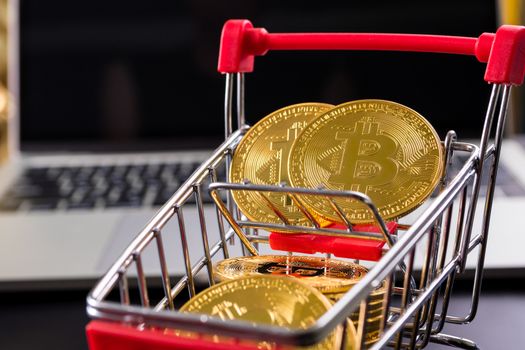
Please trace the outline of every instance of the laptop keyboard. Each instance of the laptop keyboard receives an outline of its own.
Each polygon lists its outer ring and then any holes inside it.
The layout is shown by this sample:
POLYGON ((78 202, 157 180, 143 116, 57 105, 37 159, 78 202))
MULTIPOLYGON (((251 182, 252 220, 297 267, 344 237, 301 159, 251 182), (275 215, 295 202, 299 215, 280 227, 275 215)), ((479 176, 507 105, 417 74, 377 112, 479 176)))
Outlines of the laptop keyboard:
MULTIPOLYGON (((96 166, 33 168, 26 169, 16 182, 0 200, 0 211, 28 210, 46 210, 63 209, 67 210, 97 208, 134 207, 150 207, 163 205, 200 164, 198 163, 165 163, 161 164, 148 164, 113 166, 96 166)), ((208 192, 202 191, 204 202, 211 202, 208 192)))

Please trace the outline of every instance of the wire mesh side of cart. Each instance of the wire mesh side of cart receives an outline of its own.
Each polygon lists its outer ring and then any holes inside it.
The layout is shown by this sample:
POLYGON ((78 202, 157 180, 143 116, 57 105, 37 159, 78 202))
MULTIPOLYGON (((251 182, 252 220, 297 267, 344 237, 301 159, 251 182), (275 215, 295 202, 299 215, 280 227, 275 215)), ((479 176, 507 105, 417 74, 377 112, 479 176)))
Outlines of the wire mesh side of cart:
POLYGON ((358 309, 360 318, 356 348, 378 349, 387 345, 396 348, 424 348, 430 341, 462 348, 477 348, 474 342, 442 333, 445 323, 468 323, 475 317, 478 301, 500 150, 510 88, 509 84, 493 84, 479 147, 457 141, 454 132, 449 132, 444 142, 447 166, 458 153, 468 153, 468 158, 457 173, 444 172, 439 192, 415 221, 403 226, 398 237, 390 236, 385 223, 369 198, 359 193, 301 189, 284 186, 259 186, 251 184, 231 184, 217 177, 229 166, 232 154, 244 131, 244 74, 226 74, 225 116, 227 140, 192 175, 144 228, 88 295, 88 315, 102 323, 93 322, 88 328, 91 350, 104 348, 99 340, 104 337, 128 344, 131 349, 142 340, 161 348, 194 348, 225 349, 234 344, 238 347, 257 348, 245 339, 270 341, 278 344, 309 345, 322 340, 339 325, 346 325, 349 315, 358 309), (229 258, 228 242, 235 236, 239 238, 246 253, 256 254, 260 245, 269 242, 265 232, 270 230, 308 232, 319 235, 357 237, 390 242, 383 256, 362 280, 351 289, 313 325, 303 330, 293 330, 232 320, 225 322, 211 317, 175 312, 178 298, 185 290, 191 298, 196 293, 196 275, 204 273, 208 284, 214 284, 212 264, 213 258, 229 258), (355 232, 350 225, 343 229, 319 228, 305 207, 304 214, 313 224, 309 227, 294 227, 285 222, 273 225, 249 221, 242 217, 231 200, 231 190, 256 191, 262 195, 274 192, 284 192, 301 203, 301 196, 318 196, 330 201, 339 196, 361 201, 374 214, 381 233, 355 232), (453 280, 465 270, 468 254, 477 252, 470 312, 462 316, 448 315, 449 300, 453 297, 453 280), (384 284, 385 294, 380 336, 375 344, 367 344, 367 302, 376 289, 384 284), (189 238, 184 216, 188 210, 196 211, 200 226, 203 257, 191 257, 188 246, 189 238), (154 274, 145 273, 142 261, 143 253, 154 249, 159 269, 154 274), (168 270, 167 260, 182 261, 185 276, 175 281, 168 270), (202 194, 209 189, 216 202, 215 212, 212 217, 205 212, 202 194), (166 234, 180 237, 181 251, 166 250, 162 241, 166 234), (482 171, 488 166, 488 184, 484 192, 484 205, 480 214, 479 205, 482 171), (235 76, 237 85, 237 123, 240 129, 232 133, 233 117, 232 111, 235 76), (150 295, 155 277, 160 279, 164 294, 156 300, 150 295), (175 330, 189 330, 202 335, 189 341, 174 335, 175 330), (419 253, 423 258, 422 271, 416 271, 414 261, 419 253), (230 337, 228 341, 214 342, 213 334, 230 337), (176 221, 176 232, 166 230, 166 223, 176 221), (494 123, 496 128, 494 142, 488 142, 494 123), (103 322, 117 322, 118 327, 110 326, 103 322), (127 332, 131 329, 136 331, 131 337, 127 332))

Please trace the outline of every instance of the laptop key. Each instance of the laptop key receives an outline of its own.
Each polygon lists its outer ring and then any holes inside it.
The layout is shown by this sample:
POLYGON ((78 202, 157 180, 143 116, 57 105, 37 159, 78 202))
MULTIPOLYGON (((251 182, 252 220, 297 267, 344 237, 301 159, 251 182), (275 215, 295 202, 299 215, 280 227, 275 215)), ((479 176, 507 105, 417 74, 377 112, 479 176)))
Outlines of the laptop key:
POLYGON ((93 176, 100 177, 106 177, 113 169, 113 167, 111 166, 97 166, 94 171, 93 176))
POLYGON ((59 197, 60 195, 59 190, 56 186, 52 186, 46 187, 35 185, 19 185, 21 186, 16 186, 7 192, 10 196, 18 198, 28 198, 26 199, 35 198, 40 198, 59 197))
POLYGON ((46 176, 49 169, 48 167, 38 167, 36 168, 29 168, 25 169, 24 174, 30 177, 44 177, 46 176))
POLYGON ((147 166, 147 167, 144 171, 143 175, 145 179, 153 178, 157 179, 159 176, 159 172, 160 172, 162 168, 161 164, 151 164, 147 166))
POLYGON ((60 198, 59 198, 53 197, 55 198, 43 198, 33 199, 29 201, 29 209, 32 210, 49 210, 57 208, 60 198))
POLYGON ((76 202, 69 202, 67 205, 67 209, 87 209, 94 208, 96 203, 96 200, 92 199, 83 199, 82 201, 76 202))
POLYGON ((85 182, 89 182, 93 175, 95 171, 95 167, 81 167, 76 174, 73 179, 74 184, 79 184, 85 182))
POLYGON ((47 178, 51 180, 59 177, 65 168, 59 167, 50 167, 52 168, 48 168, 48 170, 46 174, 47 178))
MULTIPOLYGON (((99 207, 124 207, 146 205, 160 205, 165 203, 185 180, 191 175, 199 164, 195 163, 161 163, 156 164, 144 164, 109 166, 89 166, 38 168, 27 169, 8 195, 12 198, 3 205, 7 209, 16 210, 24 199, 34 210, 54 209, 57 205, 58 201, 62 200, 60 206, 72 209, 99 207)), ((204 201, 209 203, 209 199, 204 193, 204 201)), ((24 208, 29 207, 24 204, 24 208)))

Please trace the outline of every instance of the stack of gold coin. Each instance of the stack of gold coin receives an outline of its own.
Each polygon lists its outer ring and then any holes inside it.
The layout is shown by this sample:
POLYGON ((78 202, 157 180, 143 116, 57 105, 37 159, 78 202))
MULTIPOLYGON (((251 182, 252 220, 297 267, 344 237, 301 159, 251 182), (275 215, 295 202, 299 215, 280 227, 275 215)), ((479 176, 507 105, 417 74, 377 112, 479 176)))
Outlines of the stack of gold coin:
POLYGON ((347 291, 360 280, 366 274, 367 269, 360 265, 353 263, 340 260, 306 256, 270 255, 260 255, 256 256, 247 256, 227 259, 219 262, 214 266, 214 277, 219 281, 233 280, 245 276, 268 275, 278 275, 297 278, 303 282, 317 289, 324 294, 333 295, 338 295, 347 291))
MULTIPOLYGON (((199 313, 217 317, 225 321, 232 320, 239 320, 248 321, 254 324, 266 324, 293 329, 306 329, 311 325, 330 308, 331 304, 317 289, 295 279, 278 276, 258 275, 260 276, 247 276, 225 281, 208 288, 191 299, 181 307, 180 312, 199 313)), ((338 349, 341 342, 342 328, 338 327, 325 339, 316 345, 300 349, 330 350, 338 349)), ((275 349, 275 344, 268 342, 261 342, 256 345, 262 349, 275 349)), ((215 336, 210 340, 220 342, 221 336, 215 336)))
MULTIPOLYGON (((295 278, 306 284, 319 290, 332 304, 336 302, 361 279, 367 274, 367 269, 358 264, 335 259, 329 259, 307 256, 269 255, 258 255, 260 256, 238 257, 223 260, 214 265, 214 278, 218 281, 229 281, 248 276, 274 275, 295 278)), ((384 288, 380 288, 371 295, 368 303, 366 340, 365 345, 371 345, 378 339, 383 312, 384 288)), ((359 326, 359 309, 351 315, 351 320, 355 329, 359 326)), ((352 340, 348 340, 349 348, 352 340)), ((348 332, 353 334, 353 329, 348 332)))
MULTIPOLYGON (((365 339, 365 343, 366 348, 374 344, 379 338, 381 334, 384 317, 384 302, 386 289, 385 289, 384 285, 374 291, 369 297, 367 308, 366 321, 366 328, 364 333, 365 339)), ((360 310, 358 309, 349 317, 352 321, 353 325, 356 330, 359 328, 359 322, 360 310)), ((324 295, 333 303, 339 301, 344 295, 344 293, 328 293, 324 295)))
MULTIPOLYGON (((235 183, 250 183, 276 185, 284 183, 294 187, 315 189, 321 187, 331 190, 360 192, 370 197, 384 220, 395 220, 414 210, 428 198, 438 183, 443 169, 443 152, 439 137, 428 121, 416 111, 395 102, 380 100, 358 100, 335 106, 317 103, 308 103, 289 106, 272 113, 248 130, 234 153, 230 171, 230 182, 235 183)), ((228 282, 248 276, 281 275, 296 277, 305 284, 315 288, 334 304, 366 273, 366 269, 357 265, 330 259, 282 256, 256 256, 224 260, 215 267, 215 275, 219 280, 228 282)), ((259 193, 252 191, 233 191, 233 197, 240 211, 250 220, 267 223, 286 223, 299 226, 311 226, 310 222, 296 204, 300 202, 322 226, 337 222, 349 222, 353 224, 375 223, 372 213, 363 203, 345 197, 333 198, 336 207, 324 197, 307 195, 293 197, 279 193, 259 193), (333 208, 338 207, 347 220, 342 220, 341 214, 333 208)), ((366 346, 373 344, 380 336, 383 314, 384 288, 379 288, 370 296, 366 318, 366 346)), ((352 328, 359 328, 359 311, 352 314, 352 328)), ((352 342, 347 342, 347 348, 352 349, 352 342)))

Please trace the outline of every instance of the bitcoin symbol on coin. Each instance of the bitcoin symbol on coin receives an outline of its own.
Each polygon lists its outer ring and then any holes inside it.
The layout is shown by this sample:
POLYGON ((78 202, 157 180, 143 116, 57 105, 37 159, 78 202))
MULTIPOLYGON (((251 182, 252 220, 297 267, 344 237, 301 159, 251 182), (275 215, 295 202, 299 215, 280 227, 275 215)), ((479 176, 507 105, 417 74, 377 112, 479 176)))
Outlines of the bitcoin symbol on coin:
POLYGON ((356 122, 354 132, 338 131, 335 136, 336 140, 343 140, 343 147, 341 159, 339 166, 339 171, 329 176, 328 182, 339 186, 346 190, 350 190, 367 193, 366 187, 380 185, 390 182, 397 174, 398 167, 396 162, 393 157, 397 149, 396 143, 389 137, 379 132, 378 127, 378 123, 356 122))
MULTIPOLYGON (((311 122, 297 138, 292 147, 288 166, 290 182, 294 187, 317 188, 321 186, 330 190, 349 190, 367 194, 379 211, 384 220, 397 218, 415 209, 432 193, 440 178, 443 166, 443 157, 439 138, 430 124, 421 115, 409 108, 394 102, 379 100, 362 100, 345 103, 335 107, 311 122)), ((354 199, 333 197, 334 201, 341 209, 348 220, 353 223, 370 223, 375 221, 373 215, 364 204, 354 199)), ((326 199, 320 196, 302 196, 301 198, 308 207, 327 220, 342 222, 340 218, 326 199)))

